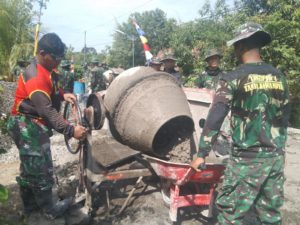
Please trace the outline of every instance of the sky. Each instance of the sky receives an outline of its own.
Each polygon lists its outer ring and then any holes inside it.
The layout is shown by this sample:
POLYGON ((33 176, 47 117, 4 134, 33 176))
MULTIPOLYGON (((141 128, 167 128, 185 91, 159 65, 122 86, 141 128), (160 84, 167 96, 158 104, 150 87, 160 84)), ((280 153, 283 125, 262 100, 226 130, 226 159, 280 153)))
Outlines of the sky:
MULTIPOLYGON (((105 49, 106 45, 111 45, 113 39, 112 35, 115 31, 117 23, 122 23, 127 21, 131 13, 137 12, 141 13, 158 8, 162 10, 167 14, 167 18, 173 18, 180 22, 187 22, 199 17, 198 12, 207 0, 50 0, 47 3, 47 8, 42 10, 41 24, 42 22, 42 32, 54 32, 58 34, 66 45, 74 47, 76 51, 81 51, 84 45, 84 34, 86 30, 86 39, 87 47, 93 47, 99 52, 105 49)), ((212 4, 216 1, 214 0, 210 3, 212 4)))

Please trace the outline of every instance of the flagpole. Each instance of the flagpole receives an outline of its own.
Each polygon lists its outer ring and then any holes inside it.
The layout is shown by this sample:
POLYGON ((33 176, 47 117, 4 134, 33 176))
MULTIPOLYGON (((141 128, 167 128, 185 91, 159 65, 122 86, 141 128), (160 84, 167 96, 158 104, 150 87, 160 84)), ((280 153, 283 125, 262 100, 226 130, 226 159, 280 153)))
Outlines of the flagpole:
POLYGON ((135 45, 134 40, 135 42, 134 36, 132 36, 132 64, 134 68, 135 62, 135 53, 134 55, 135 49, 135 45))
POLYGON ((132 65, 134 68, 135 62, 135 53, 134 55, 135 49, 135 39, 133 35, 131 36, 120 30, 116 29, 115 30, 115 31, 125 36, 130 40, 132 41, 132 65))
POLYGON ((39 1, 40 7, 38 17, 38 22, 36 26, 35 33, 34 51, 33 54, 34 58, 36 55, 37 50, 38 46, 38 42, 40 29, 41 21, 40 23, 41 19, 41 16, 43 4, 43 0, 41 0, 39 1))

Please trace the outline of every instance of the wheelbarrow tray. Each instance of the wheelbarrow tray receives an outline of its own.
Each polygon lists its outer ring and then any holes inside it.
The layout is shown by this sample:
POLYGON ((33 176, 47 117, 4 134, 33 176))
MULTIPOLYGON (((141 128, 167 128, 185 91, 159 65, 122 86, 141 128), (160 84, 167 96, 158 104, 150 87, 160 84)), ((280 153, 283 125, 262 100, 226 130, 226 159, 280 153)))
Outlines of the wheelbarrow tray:
POLYGON ((213 214, 212 212, 213 208, 214 198, 214 194, 217 183, 221 182, 221 178, 224 172, 225 166, 221 164, 206 164, 206 169, 201 171, 196 171, 188 164, 170 162, 149 156, 145 156, 145 158, 150 164, 153 169, 158 176, 162 178, 171 182, 169 187, 170 199, 170 205, 169 214, 170 218, 173 222, 177 221, 177 214, 178 208, 192 206, 204 206, 208 207, 207 218, 211 218, 213 214), (187 182, 195 183, 196 187, 198 187, 205 184, 209 186, 209 191, 204 193, 202 192, 201 188, 197 188, 197 192, 192 194, 182 195, 180 190, 187 182))
POLYGON ((206 164, 206 169, 201 171, 196 171, 190 172, 191 168, 189 164, 169 162, 156 158, 148 156, 145 156, 145 158, 150 164, 153 169, 157 175, 163 178, 171 180, 177 182, 183 179, 190 173, 190 176, 186 180, 187 182, 208 183, 216 183, 220 182, 222 176, 225 168, 224 164, 206 164))

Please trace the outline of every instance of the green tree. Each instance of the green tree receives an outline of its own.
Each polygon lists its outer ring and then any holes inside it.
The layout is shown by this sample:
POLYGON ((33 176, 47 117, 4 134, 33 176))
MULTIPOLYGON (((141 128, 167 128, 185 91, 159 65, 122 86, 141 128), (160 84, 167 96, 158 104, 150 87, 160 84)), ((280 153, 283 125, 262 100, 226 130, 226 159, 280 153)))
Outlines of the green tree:
POLYGON ((32 21, 32 16, 34 15, 32 1, 20 0, 2 0, 0 3, 0 76, 4 76, 8 79, 11 79, 10 73, 16 62, 19 57, 23 56, 15 53, 17 52, 21 53, 25 51, 20 50, 25 46, 26 50, 28 47, 27 43, 33 43, 32 33, 33 35, 33 27, 31 21, 32 21))
POLYGON ((182 24, 176 29, 171 38, 171 46, 175 51, 176 55, 178 58, 178 64, 183 70, 183 74, 187 76, 192 76, 192 78, 187 78, 189 82, 193 82, 195 80, 195 76, 203 71, 206 65, 203 59, 206 51, 210 48, 219 48, 223 53, 226 49, 226 41, 230 36, 228 25, 225 21, 230 14, 228 7, 225 0, 218 0, 213 7, 208 0, 199 12, 200 18, 194 21, 182 24))

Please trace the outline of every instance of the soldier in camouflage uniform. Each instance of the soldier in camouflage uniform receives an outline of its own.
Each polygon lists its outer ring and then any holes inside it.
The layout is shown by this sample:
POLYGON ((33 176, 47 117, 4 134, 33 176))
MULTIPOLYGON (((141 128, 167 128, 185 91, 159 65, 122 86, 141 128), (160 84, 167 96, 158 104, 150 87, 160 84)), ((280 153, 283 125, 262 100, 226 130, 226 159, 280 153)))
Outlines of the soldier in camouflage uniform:
POLYGON ((162 57, 161 61, 163 64, 164 68, 164 72, 166 72, 174 76, 181 85, 183 83, 181 75, 178 71, 175 70, 176 62, 177 59, 175 57, 172 52, 168 51, 169 52, 164 53, 162 57))
POLYGON ((33 210, 40 209, 47 218, 53 219, 63 214, 72 203, 72 199, 66 199, 55 203, 52 198, 52 187, 54 183, 53 174, 53 168, 50 144, 51 129, 54 129, 70 138, 73 137, 77 139, 83 138, 87 130, 81 126, 72 126, 58 113, 60 104, 63 99, 74 104, 75 98, 74 94, 68 93, 64 93, 62 89, 58 89, 58 79, 52 71, 58 66, 64 55, 65 49, 65 45, 55 33, 50 33, 43 36, 38 43, 37 59, 28 66, 26 70, 19 78, 14 103, 7 126, 9 133, 12 137, 19 151, 20 163, 20 175, 16 178, 20 188, 20 192, 24 207, 24 214, 29 215, 33 210))
POLYGON ((73 72, 71 72, 71 65, 70 61, 66 60, 65 60, 61 62, 62 74, 60 79, 60 83, 63 90, 67 93, 73 93, 73 89, 74 85, 75 76, 73 72))
POLYGON ((104 68, 103 68, 99 66, 99 62, 97 59, 93 59, 91 63, 92 63, 92 66, 90 70, 91 83, 91 87, 92 93, 104 90, 106 89, 106 86, 104 77, 103 73, 105 72, 104 68))
POLYGON ((205 60, 207 62, 207 66, 204 72, 198 76, 197 85, 200 88, 205 88, 209 89, 216 90, 219 79, 223 73, 221 69, 219 68, 220 60, 222 57, 221 53, 217 50, 215 49, 211 49, 206 53, 205 60))
POLYGON ((160 58, 156 57, 153 57, 150 63, 149 62, 149 66, 155 70, 156 71, 161 71, 162 62, 161 62, 160 58))
POLYGON ((287 129, 289 113, 288 89, 285 75, 272 66, 262 61, 259 52, 260 48, 271 42, 271 36, 257 23, 246 23, 237 29, 235 33, 236 37, 227 43, 230 47, 233 43, 236 56, 242 64, 234 70, 221 78, 200 139, 198 157, 190 165, 195 169, 205 163, 205 159, 211 148, 211 144, 218 133, 223 119, 231 108, 231 125, 233 144, 231 155, 226 168, 222 188, 216 202, 219 212, 218 220, 220 224, 243 224, 243 217, 253 207, 261 224, 281 224, 281 215, 279 209, 283 204, 284 199, 283 192, 284 179, 285 145, 287 137, 287 129))
POLYGON ((18 61, 17 59, 17 64, 14 69, 13 72, 15 79, 13 80, 18 80, 20 74, 23 73, 24 73, 24 72, 26 68, 30 63, 30 61, 28 60, 23 59, 19 59, 18 61))

